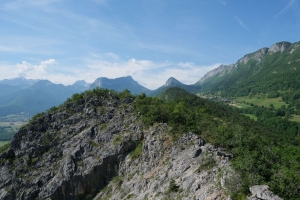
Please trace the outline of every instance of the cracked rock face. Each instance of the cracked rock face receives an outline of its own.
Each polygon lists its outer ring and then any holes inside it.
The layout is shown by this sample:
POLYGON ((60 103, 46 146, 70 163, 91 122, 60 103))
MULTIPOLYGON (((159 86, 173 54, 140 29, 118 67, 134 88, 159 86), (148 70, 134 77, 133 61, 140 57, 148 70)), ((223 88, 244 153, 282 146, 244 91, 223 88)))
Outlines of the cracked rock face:
POLYGON ((211 199, 231 199, 226 194, 226 186, 232 179, 234 173, 228 161, 229 159, 224 156, 219 155, 219 150, 210 144, 206 144, 203 140, 196 135, 192 133, 185 134, 176 141, 172 141, 171 136, 167 134, 169 127, 165 124, 157 124, 144 133, 146 137, 144 138, 141 156, 133 160, 130 155, 126 156, 124 160, 120 164, 118 180, 110 182, 94 199, 103 199, 107 198, 116 200, 129 198, 136 199, 196 199, 200 200, 211 199), (173 180, 178 190, 170 188, 170 184, 173 180))
POLYGON ((281 52, 281 53, 283 52, 290 47, 291 43, 287 42, 279 42, 281 43, 277 43, 273 45, 269 48, 268 53, 272 53, 281 52))
POLYGON ((74 103, 65 103, 62 108, 56 111, 46 113, 20 130, 15 136, 11 144, 11 149, 1 155, 0 162, 0 193, 1 199, 81 199, 89 195, 93 196, 100 189, 106 185, 111 179, 117 173, 120 161, 130 152, 135 148, 136 142, 142 138, 143 133, 141 128, 141 124, 133 114, 133 109, 131 105, 126 103, 122 103, 118 98, 111 94, 106 95, 108 96, 102 97, 92 96, 74 103), (122 142, 118 143, 114 142, 116 137, 122 137, 122 142))

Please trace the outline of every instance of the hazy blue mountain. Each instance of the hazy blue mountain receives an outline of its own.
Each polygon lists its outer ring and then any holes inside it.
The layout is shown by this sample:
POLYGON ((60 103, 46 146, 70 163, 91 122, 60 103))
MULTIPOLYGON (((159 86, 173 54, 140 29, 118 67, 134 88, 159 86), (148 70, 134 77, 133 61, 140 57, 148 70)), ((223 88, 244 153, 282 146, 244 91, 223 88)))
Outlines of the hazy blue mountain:
POLYGON ((28 87, 34 84, 40 80, 31 79, 27 79, 23 77, 16 77, 18 78, 6 79, 2 80, 1 79, 0 84, 2 84, 24 88, 28 87))
POLYGON ((149 94, 152 96, 157 96, 168 89, 168 88, 177 87, 185 90, 192 93, 201 89, 200 88, 198 85, 187 85, 182 83, 173 77, 170 77, 163 86, 162 86, 155 90, 151 93, 149 94))
POLYGON ((52 107, 60 104, 77 92, 75 88, 62 85, 63 84, 55 84, 47 80, 40 80, 34 84, 24 89, 13 92, 0 98, 0 114, 1 116, 9 114, 17 113, 22 112, 27 112, 31 114, 35 114, 35 113, 44 111, 52 107))
POLYGON ((17 86, 8 85, 4 84, 0 84, 0 98, 11 94, 16 92, 18 91, 23 89, 17 86))
POLYGON ((142 86, 137 82, 130 76, 126 76, 128 77, 123 77, 112 79, 101 77, 95 80, 95 82, 90 85, 90 89, 93 89, 97 87, 101 88, 105 88, 114 90, 119 92, 124 90, 127 89, 133 94, 142 94, 140 93, 150 94, 151 92, 152 91, 142 86))
POLYGON ((76 81, 73 85, 69 86, 74 88, 72 89, 76 89, 74 90, 82 92, 89 89, 91 84, 87 83, 83 80, 80 80, 76 81))
POLYGON ((102 77, 97 79, 93 84, 89 84, 82 80, 77 81, 72 85, 67 86, 60 84, 55 84, 47 80, 28 80, 22 77, 13 79, 8 79, 0 81, 0 116, 17 113, 24 112, 28 113, 32 115, 39 112, 42 112, 54 106, 57 106, 63 102, 68 98, 70 98, 73 94, 82 92, 86 90, 96 88, 96 87, 112 89, 118 91, 122 91, 126 89, 130 90, 132 94, 139 94, 144 93, 148 94, 152 91, 137 83, 131 76, 130 76, 113 79, 110 79, 102 77), (20 86, 23 84, 23 87, 20 86))

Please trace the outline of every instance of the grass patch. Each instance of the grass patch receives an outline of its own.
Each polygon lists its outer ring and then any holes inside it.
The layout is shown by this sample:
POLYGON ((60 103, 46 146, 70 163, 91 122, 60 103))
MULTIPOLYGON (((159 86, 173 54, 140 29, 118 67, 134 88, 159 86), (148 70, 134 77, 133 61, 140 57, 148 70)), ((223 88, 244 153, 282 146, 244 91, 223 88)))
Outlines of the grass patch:
POLYGON ((21 126, 23 126, 26 122, 17 121, 19 122, 13 121, 14 122, 6 121, 1 121, 1 118, 0 121, 0 141, 7 141, 11 140, 14 134, 19 130, 21 126))
POLYGON ((135 195, 134 194, 130 194, 125 198, 127 199, 131 199, 135 197, 135 195))
POLYGON ((252 106, 242 103, 235 103, 233 104, 228 104, 231 106, 239 108, 247 108, 252 106))
POLYGON ((292 119, 291 117, 290 121, 299 122, 300 124, 300 115, 292 115, 292 119))
POLYGON ((217 166, 217 165, 216 161, 212 158, 211 157, 207 159, 207 161, 206 159, 202 165, 200 165, 196 171, 198 173, 202 171, 208 170, 213 168, 213 167, 217 166))
POLYGON ((143 146, 142 142, 139 142, 136 148, 135 149, 130 155, 133 160, 140 156, 142 153, 142 144, 143 146))
POLYGON ((0 146, 1 144, 0 149, 0 153, 2 153, 6 151, 6 150, 10 148, 10 142, 0 142, 0 146))
POLYGON ((0 141, 0 147, 1 147, 9 143, 8 141, 0 141))
POLYGON ((272 98, 259 98, 254 96, 254 97, 251 98, 247 97, 238 97, 237 100, 241 102, 243 102, 243 101, 251 104, 251 103, 255 105, 261 106, 268 107, 271 105, 269 104, 273 104, 275 109, 281 108, 282 105, 289 106, 283 100, 282 102, 282 97, 272 98))
POLYGON ((122 141, 122 136, 121 135, 117 135, 117 137, 116 135, 113 141, 113 144, 116 145, 121 143, 122 141))
POLYGON ((250 118, 250 119, 254 119, 252 120, 257 121, 258 118, 254 115, 252 114, 242 114, 250 118))

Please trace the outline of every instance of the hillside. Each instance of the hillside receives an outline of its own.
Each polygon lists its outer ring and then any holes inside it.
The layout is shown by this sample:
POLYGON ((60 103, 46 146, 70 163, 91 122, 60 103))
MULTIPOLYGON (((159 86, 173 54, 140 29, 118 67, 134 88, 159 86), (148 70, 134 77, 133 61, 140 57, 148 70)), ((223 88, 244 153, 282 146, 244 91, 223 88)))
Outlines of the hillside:
POLYGON ((0 116, 4 116, 9 114, 13 114, 22 112, 26 112, 32 114, 46 110, 56 105, 58 105, 65 101, 69 97, 73 94, 80 91, 78 91, 72 88, 69 88, 60 84, 55 84, 45 80, 41 80, 30 86, 24 89, 18 90, 8 95, 6 95, 0 98, 0 116))
POLYGON ((194 93, 197 91, 199 91, 200 87, 196 85, 187 85, 182 83, 173 77, 170 77, 163 86, 162 86, 158 88, 149 94, 152 96, 158 96, 168 89, 173 87, 177 87, 185 90, 189 92, 194 93))
POLYGON ((1 147, 0 162, 0 199, 93 199, 163 199, 226 199, 230 196, 234 199, 243 199, 250 193, 249 186, 255 200, 266 193, 274 199, 281 199, 268 191, 266 186, 250 186, 266 184, 277 194, 286 199, 299 199, 298 193, 300 183, 299 166, 299 137, 291 133, 286 133, 251 120, 235 112, 231 108, 201 99, 178 88, 171 88, 161 95, 161 99, 148 97, 144 94, 135 97, 127 91, 119 93, 103 89, 97 89, 74 95, 63 104, 35 117, 15 134, 10 146, 1 147))
POLYGON ((269 48, 263 48, 253 53, 251 53, 238 60, 235 64, 227 65, 222 65, 218 68, 208 73, 200 79, 197 85, 201 85, 203 90, 210 93, 220 92, 224 96, 246 96, 250 94, 266 93, 282 91, 286 91, 288 92, 300 90, 300 70, 299 66, 300 62, 300 41, 292 44, 288 42, 280 42, 273 45, 269 48))
POLYGON ((269 48, 263 48, 253 53, 246 55, 234 64, 228 65, 223 65, 209 72, 199 80, 197 84, 201 87, 200 94, 204 97, 218 97, 218 99, 231 99, 232 105, 242 109, 242 113, 251 115, 253 117, 260 120, 262 112, 257 110, 257 106, 273 111, 278 117, 283 117, 292 121, 300 122, 300 49, 300 42, 295 43, 281 42, 273 45, 269 48), (249 105, 253 108, 248 109, 249 105))

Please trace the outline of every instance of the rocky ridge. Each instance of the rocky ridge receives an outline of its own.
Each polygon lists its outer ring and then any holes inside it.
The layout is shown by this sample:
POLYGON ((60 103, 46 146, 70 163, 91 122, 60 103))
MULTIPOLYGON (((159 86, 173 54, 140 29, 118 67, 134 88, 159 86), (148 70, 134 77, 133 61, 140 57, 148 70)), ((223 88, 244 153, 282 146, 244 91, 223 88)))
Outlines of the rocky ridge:
POLYGON ((140 120, 139 113, 134 110, 133 97, 121 97, 107 90, 94 90, 75 95, 58 108, 53 108, 49 112, 37 116, 14 136, 10 148, 0 155, 0 199, 8 200, 15 199, 23 200, 36 199, 171 199, 216 199, 231 199, 229 191, 239 190, 240 179, 234 172, 230 165, 231 154, 226 153, 224 149, 216 148, 193 133, 183 133, 176 141, 169 132, 171 128, 167 124, 157 123, 147 128, 140 120))
POLYGON ((145 128, 134 113, 131 98, 120 99, 113 94, 108 93, 103 96, 88 96, 75 102, 68 101, 60 109, 51 111, 38 117, 20 130, 15 136, 9 149, 0 156, 0 195, 1 199, 77 199, 92 198, 101 190, 96 199, 100 198, 121 199, 130 196, 134 199, 161 199, 170 196, 175 199, 179 197, 205 199, 209 196, 219 197, 217 199, 227 199, 225 183, 232 173, 229 163, 230 156, 208 144, 192 133, 186 134, 174 142, 169 132, 170 128, 165 124, 156 124, 150 128, 145 128), (174 181, 173 189, 168 190, 171 181, 174 181), (115 179, 120 179, 120 183, 116 183, 115 179), (114 190, 107 190, 110 186, 114 190), (109 192, 113 191, 113 195, 109 192))
POLYGON ((95 199, 103 199, 107 198, 116 200, 129 198, 136 199, 206 199, 230 199, 227 193, 226 185, 238 184, 238 180, 233 175, 234 173, 230 166, 229 162, 231 155, 227 154, 220 149, 216 149, 210 144, 205 144, 205 141, 192 133, 184 134, 177 142, 172 142, 171 137, 167 134, 169 127, 165 124, 157 124, 151 127, 143 142, 141 156, 134 160, 129 154, 121 163, 119 171, 118 185, 115 180, 110 183, 99 193, 95 199))
POLYGON ((236 65, 234 64, 231 64, 227 65, 221 65, 217 68, 216 68, 211 71, 210 71, 207 73, 202 77, 201 78, 198 82, 198 83, 202 83, 206 81, 208 79, 215 76, 219 76, 220 77, 225 75, 226 74, 232 72, 230 71, 236 67, 236 65))

